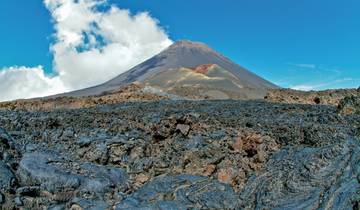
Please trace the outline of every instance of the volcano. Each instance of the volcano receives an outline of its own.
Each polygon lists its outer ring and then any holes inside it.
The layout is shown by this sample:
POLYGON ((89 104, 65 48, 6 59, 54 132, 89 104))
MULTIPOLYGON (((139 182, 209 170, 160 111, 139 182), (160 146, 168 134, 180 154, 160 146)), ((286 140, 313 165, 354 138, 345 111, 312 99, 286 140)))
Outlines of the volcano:
POLYGON ((135 82, 154 89, 177 95, 192 98, 201 98, 224 99, 228 98, 243 99, 252 99, 263 98, 267 89, 279 88, 277 86, 233 62, 229 59, 202 43, 187 41, 178 41, 157 55, 153 57, 112 79, 100 85, 63 94, 61 96, 84 96, 99 95, 116 90, 122 87, 135 82))

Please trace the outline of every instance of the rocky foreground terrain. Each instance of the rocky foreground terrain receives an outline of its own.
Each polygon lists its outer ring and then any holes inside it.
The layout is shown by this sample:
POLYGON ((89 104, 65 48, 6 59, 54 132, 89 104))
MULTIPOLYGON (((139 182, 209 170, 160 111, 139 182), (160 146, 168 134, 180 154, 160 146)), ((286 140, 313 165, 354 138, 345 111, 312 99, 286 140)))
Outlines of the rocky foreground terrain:
POLYGON ((358 89, 336 89, 320 91, 304 91, 288 89, 272 89, 267 91, 267 95, 264 97, 266 101, 279 103, 302 104, 311 104, 315 105, 317 104, 332 105, 337 106, 343 98, 350 95, 356 95, 360 90, 358 89))
POLYGON ((167 209, 360 209, 360 107, 359 92, 355 92, 339 102, 339 106, 273 103, 261 100, 247 101, 224 100, 206 101, 163 100, 141 101, 126 102, 126 92, 121 92, 122 99, 106 105, 97 98, 91 98, 92 106, 86 106, 86 101, 75 106, 44 106, 48 109, 39 109, 39 104, 13 102, 4 104, 0 110, 0 203, 2 209, 167 209))
POLYGON ((164 93, 157 91, 156 93, 153 89, 148 89, 141 85, 136 83, 134 83, 118 89, 114 91, 104 93, 100 95, 95 96, 73 97, 68 97, 64 96, 60 97, 53 97, 33 99, 19 100, 12 101, 6 102, 0 102, 0 109, 15 110, 46 110, 48 111, 56 109, 68 109, 87 108, 107 104, 114 104, 131 101, 133 102, 138 101, 153 101, 169 99, 171 98, 174 99, 174 96, 164 93))

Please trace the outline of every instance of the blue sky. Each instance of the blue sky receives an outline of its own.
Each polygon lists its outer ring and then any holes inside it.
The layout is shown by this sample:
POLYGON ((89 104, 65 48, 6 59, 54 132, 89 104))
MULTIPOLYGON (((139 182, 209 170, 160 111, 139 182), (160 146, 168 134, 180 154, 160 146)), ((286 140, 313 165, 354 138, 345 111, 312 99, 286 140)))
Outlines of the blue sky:
MULTIPOLYGON (((110 3, 129 10, 133 13, 148 11, 152 16, 160 21, 160 25, 166 30, 172 40, 185 39, 204 42, 241 65, 271 81, 283 87, 294 87, 304 89, 319 89, 356 87, 360 85, 360 0, 303 0, 299 1, 279 0, 266 1, 262 0, 224 0, 220 1, 190 0, 110 0, 110 3)), ((48 74, 52 74, 52 55, 49 51, 49 45, 53 42, 52 35, 54 31, 51 16, 41 0, 2 0, 0 18, 0 68, 12 66, 34 66, 43 65, 48 74)))

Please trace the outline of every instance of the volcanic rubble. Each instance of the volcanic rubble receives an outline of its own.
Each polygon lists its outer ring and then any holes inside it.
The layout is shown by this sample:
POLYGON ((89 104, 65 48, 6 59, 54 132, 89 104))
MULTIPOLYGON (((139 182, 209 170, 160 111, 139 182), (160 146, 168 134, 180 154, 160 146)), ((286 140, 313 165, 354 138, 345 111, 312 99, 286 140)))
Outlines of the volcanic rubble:
POLYGON ((109 105, 99 105, 87 108, 71 109, 38 110, 0 109, 0 202, 4 209, 206 209, 360 209, 360 117, 359 113, 339 114, 336 106, 269 103, 264 101, 178 101, 162 100, 149 102, 126 102, 109 105))

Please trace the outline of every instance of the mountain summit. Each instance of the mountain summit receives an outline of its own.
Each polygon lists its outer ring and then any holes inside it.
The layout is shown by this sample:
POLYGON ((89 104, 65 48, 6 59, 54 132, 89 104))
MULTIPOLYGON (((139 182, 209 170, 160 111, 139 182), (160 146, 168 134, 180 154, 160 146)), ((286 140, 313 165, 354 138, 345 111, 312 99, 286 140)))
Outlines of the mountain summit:
POLYGON ((79 96, 98 95, 107 92, 116 90, 125 85, 135 82, 170 93, 182 96, 194 95, 190 98, 251 98, 261 98, 266 94, 266 89, 277 88, 277 86, 265 80, 233 62, 224 56, 202 43, 183 40, 175 43, 157 55, 151 58, 114 78, 109 81, 97 86, 64 94, 67 96, 79 96))

